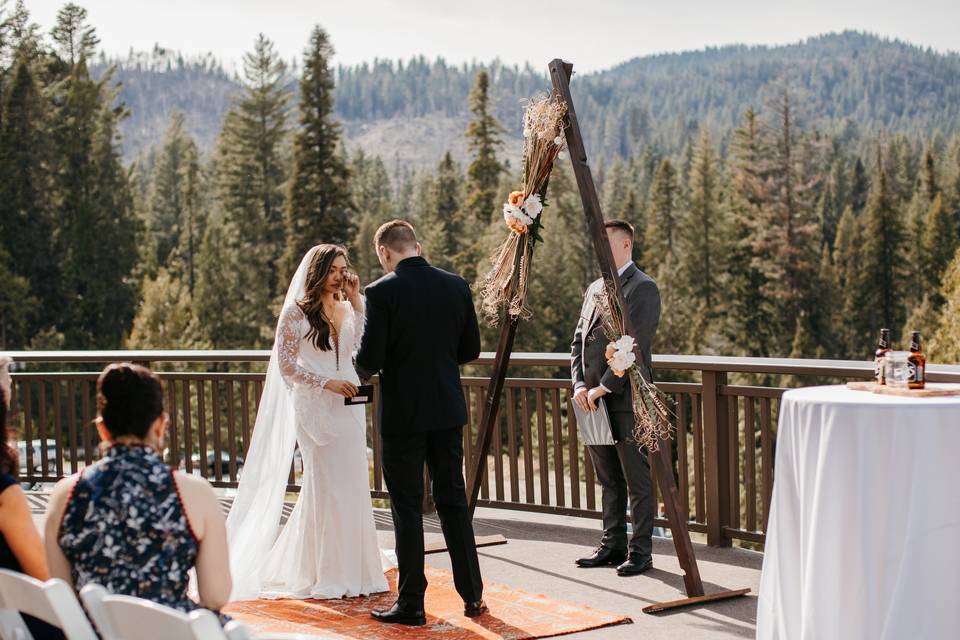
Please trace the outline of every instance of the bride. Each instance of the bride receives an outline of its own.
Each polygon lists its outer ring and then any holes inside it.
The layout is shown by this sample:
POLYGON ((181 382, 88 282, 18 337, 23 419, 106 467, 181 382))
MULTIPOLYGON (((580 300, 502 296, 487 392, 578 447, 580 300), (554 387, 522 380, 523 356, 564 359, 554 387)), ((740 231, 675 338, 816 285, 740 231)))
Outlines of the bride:
POLYGON ((363 405, 345 406, 343 398, 355 396, 359 382, 351 357, 358 346, 365 318, 358 277, 350 273, 344 248, 326 244, 313 247, 303 258, 291 282, 279 318, 275 340, 244 471, 227 522, 233 584, 232 600, 262 598, 335 598, 364 595, 388 590, 371 506, 366 449, 366 419, 363 405), (296 441, 300 448, 303 464, 302 486, 298 499, 285 527, 276 535, 296 441))

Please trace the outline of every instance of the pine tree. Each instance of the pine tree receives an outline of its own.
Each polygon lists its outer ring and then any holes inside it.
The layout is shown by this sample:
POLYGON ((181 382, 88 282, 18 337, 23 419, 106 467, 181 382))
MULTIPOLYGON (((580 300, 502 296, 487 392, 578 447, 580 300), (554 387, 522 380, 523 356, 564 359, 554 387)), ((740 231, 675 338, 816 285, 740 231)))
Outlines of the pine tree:
POLYGON ((378 157, 368 159, 361 150, 351 160, 350 166, 351 180, 350 184, 357 217, 356 234, 353 240, 351 259, 352 266, 364 284, 371 282, 382 274, 374 245, 374 236, 378 227, 390 218, 396 217, 393 212, 392 189, 390 179, 382 160, 378 157))
POLYGON ((433 265, 445 270, 458 271, 460 266, 461 248, 464 241, 464 224, 459 208, 462 201, 463 178, 459 167, 454 161, 448 150, 437 168, 436 176, 431 185, 430 197, 425 204, 420 225, 424 252, 433 265))
MULTIPOLYGON (((903 247, 903 234, 895 206, 895 197, 891 190, 887 173, 881 155, 878 150, 876 171, 863 218, 862 270, 861 294, 864 303, 861 312, 865 310, 884 326, 896 331, 903 321, 903 306, 901 298, 902 282, 901 254, 903 247)), ((861 335, 861 340, 867 341, 868 335, 861 335)))
POLYGON ((834 272, 836 289, 839 293, 837 335, 837 357, 861 359, 863 350, 863 340, 873 327, 868 324, 873 319, 863 313, 864 303, 862 296, 862 257, 861 253, 862 233, 860 218, 854 213, 852 206, 847 206, 841 217, 833 250, 834 272))
POLYGON ((30 335, 29 326, 30 316, 35 312, 38 305, 37 300, 31 295, 29 282, 26 278, 18 275, 10 267, 10 258, 4 248, 0 245, 0 350, 24 349, 28 348, 30 335))
POLYGON ((696 149, 690 175, 690 183, 687 189, 689 196, 689 208, 685 217, 681 238, 680 265, 685 283, 684 289, 689 295, 692 302, 711 318, 718 311, 720 292, 720 274, 724 271, 719 258, 726 252, 721 237, 725 231, 725 223, 720 200, 720 178, 717 158, 708 133, 704 130, 696 149))
POLYGON ((188 287, 167 269, 161 266, 155 278, 147 278, 142 288, 141 299, 133 324, 131 334, 126 343, 128 349, 180 349, 194 347, 192 337, 196 331, 192 310, 192 299, 188 287))
POLYGON ((119 345, 132 319, 136 285, 130 278, 137 257, 136 240, 138 228, 132 205, 132 191, 116 145, 118 120, 125 115, 124 107, 116 105, 117 89, 111 87, 112 73, 109 69, 95 82, 90 76, 86 61, 97 41, 94 31, 85 24, 85 11, 72 4, 59 11, 53 34, 59 55, 52 66, 57 75, 50 89, 53 112, 50 118, 52 181, 50 192, 53 212, 59 221, 59 233, 51 250, 60 258, 59 307, 66 348, 115 348, 119 345))
POLYGON ((5 248, 12 272, 26 278, 29 289, 39 302, 29 333, 56 323, 59 310, 58 295, 58 254, 50 246, 56 225, 49 199, 50 187, 46 158, 50 143, 46 131, 46 114, 40 88, 36 81, 29 52, 20 49, 15 59, 9 86, 0 105, 0 179, 0 248, 5 248))
POLYGON ((154 274, 160 268, 169 266, 175 250, 181 243, 181 234, 185 224, 185 212, 184 193, 187 174, 193 170, 188 164, 197 162, 196 145, 183 128, 184 118, 183 113, 175 112, 171 118, 163 144, 157 158, 148 192, 145 220, 146 233, 145 244, 147 248, 144 257, 148 272, 154 274))
POLYGON ((935 307, 938 307, 945 301, 938 295, 942 276, 957 250, 958 240, 955 230, 954 218, 944 205, 942 195, 938 192, 929 207, 925 217, 923 233, 921 240, 922 252, 921 268, 922 290, 929 294, 935 307))
POLYGON ((945 301, 939 316, 939 322, 935 334, 928 347, 928 357, 944 363, 960 363, 960 251, 958 251, 944 274, 940 295, 945 301))
POLYGON ((287 122, 290 97, 286 67, 269 39, 260 33, 252 51, 245 54, 243 60, 244 77, 242 93, 235 99, 224 121, 224 126, 218 141, 215 161, 218 198, 225 215, 225 220, 235 231, 238 244, 236 248, 261 266, 261 273, 256 275, 256 280, 263 283, 270 295, 286 286, 286 280, 278 278, 277 267, 284 249, 284 222, 283 215, 288 174, 285 150, 288 130, 287 122))
POLYGON ((679 188, 676 171, 668 159, 664 159, 657 168, 650 198, 649 210, 646 217, 649 227, 645 233, 646 252, 642 261, 652 272, 656 272, 660 264, 665 260, 667 255, 676 257, 676 245, 679 234, 679 188))
POLYGON ((351 222, 352 205, 349 188, 349 171, 339 151, 340 125, 333 120, 334 92, 334 79, 331 61, 334 52, 327 33, 317 25, 312 32, 309 45, 304 55, 302 78, 300 82, 299 115, 300 128, 295 135, 293 167, 285 218, 286 246, 282 261, 282 283, 290 277, 302 257, 311 246, 320 243, 350 244, 354 231, 351 222))
POLYGON ((784 89, 774 107, 777 122, 768 130, 770 155, 765 168, 767 201, 761 209, 761 217, 754 238, 757 264, 767 280, 766 294, 776 301, 777 309, 776 317, 780 322, 779 352, 785 352, 789 349, 795 329, 794 322, 802 311, 808 314, 812 323, 815 310, 808 304, 817 285, 817 263, 820 256, 819 229, 812 200, 814 194, 815 178, 807 173, 810 165, 807 146, 799 143, 789 93, 784 89))
POLYGON ((762 163, 765 150, 758 119, 751 107, 745 111, 740 128, 735 130, 731 144, 730 171, 730 245, 727 255, 728 282, 726 288, 728 298, 725 322, 726 341, 731 352, 756 357, 767 357, 777 352, 776 307, 768 291, 766 278, 759 268, 754 243, 757 225, 761 222, 761 209, 766 201, 762 163))
POLYGON ((854 212, 859 215, 865 207, 870 185, 867 175, 866 169, 861 159, 857 157, 854 163, 851 181, 851 186, 848 204, 852 207, 854 212))
POLYGON ((466 135, 472 160, 467 168, 468 183, 464 209, 477 221, 484 225, 490 222, 498 210, 498 206, 504 195, 499 193, 500 180, 505 168, 496 155, 502 146, 501 136, 504 130, 492 112, 489 75, 482 69, 477 76, 469 97, 470 110, 474 118, 467 127, 466 135))

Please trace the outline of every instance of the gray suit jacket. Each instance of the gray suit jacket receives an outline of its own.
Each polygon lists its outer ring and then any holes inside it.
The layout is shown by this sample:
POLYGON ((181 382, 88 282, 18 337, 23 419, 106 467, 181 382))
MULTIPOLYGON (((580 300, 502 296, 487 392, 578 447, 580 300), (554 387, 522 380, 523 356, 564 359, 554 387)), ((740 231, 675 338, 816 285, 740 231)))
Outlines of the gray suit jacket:
MULTIPOLYGON (((603 333, 599 318, 595 312, 593 294, 604 285, 600 278, 589 286, 587 290, 571 346, 571 375, 575 389, 581 386, 591 388, 602 385, 612 392, 603 398, 611 415, 614 439, 619 441, 631 433, 633 424, 632 411, 632 390, 627 376, 617 377, 607 366, 605 352, 609 341, 603 333)), ((630 316, 641 358, 640 366, 642 375, 649 381, 653 381, 651 345, 660 318, 661 306, 659 290, 654 280, 632 264, 620 278, 621 286, 627 306, 626 311, 630 316)))

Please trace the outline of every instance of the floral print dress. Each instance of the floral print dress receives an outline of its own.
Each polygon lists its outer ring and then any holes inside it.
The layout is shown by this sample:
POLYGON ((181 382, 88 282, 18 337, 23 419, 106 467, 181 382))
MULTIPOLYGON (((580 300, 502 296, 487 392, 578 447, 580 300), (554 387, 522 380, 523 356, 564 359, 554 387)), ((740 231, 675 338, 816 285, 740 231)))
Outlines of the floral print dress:
POLYGON ((102 460, 81 472, 66 506, 59 534, 59 543, 72 568, 72 580, 77 591, 89 583, 98 583, 113 593, 139 597, 186 612, 200 607, 187 596, 188 572, 196 563, 199 546, 186 515, 173 478, 173 471, 151 447, 114 445, 102 460))

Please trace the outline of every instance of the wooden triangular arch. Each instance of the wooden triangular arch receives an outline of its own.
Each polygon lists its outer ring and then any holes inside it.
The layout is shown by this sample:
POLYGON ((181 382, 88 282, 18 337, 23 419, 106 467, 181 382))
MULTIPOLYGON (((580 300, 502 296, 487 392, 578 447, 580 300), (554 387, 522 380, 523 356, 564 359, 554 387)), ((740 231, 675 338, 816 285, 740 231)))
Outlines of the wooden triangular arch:
MULTIPOLYGON (((573 65, 555 58, 549 65, 551 79, 555 93, 566 103, 568 123, 565 132, 568 150, 582 202, 584 214, 602 275, 608 289, 614 289, 622 307, 627 309, 616 272, 604 225, 604 220, 586 154, 569 86, 573 65)), ((680 498, 673 475, 669 446, 660 446, 657 453, 647 454, 650 464, 660 487, 679 563, 684 573, 683 577, 687 598, 653 604, 643 609, 645 613, 653 613, 678 607, 726 599, 747 594, 750 589, 740 589, 705 595, 686 521, 681 508, 680 498)), ((501 395, 512 351, 519 318, 504 314, 493 368, 488 386, 475 457, 471 461, 468 498, 471 516, 475 510, 498 415, 501 395)), ((624 327, 628 335, 634 335, 629 314, 623 314, 624 327)))

